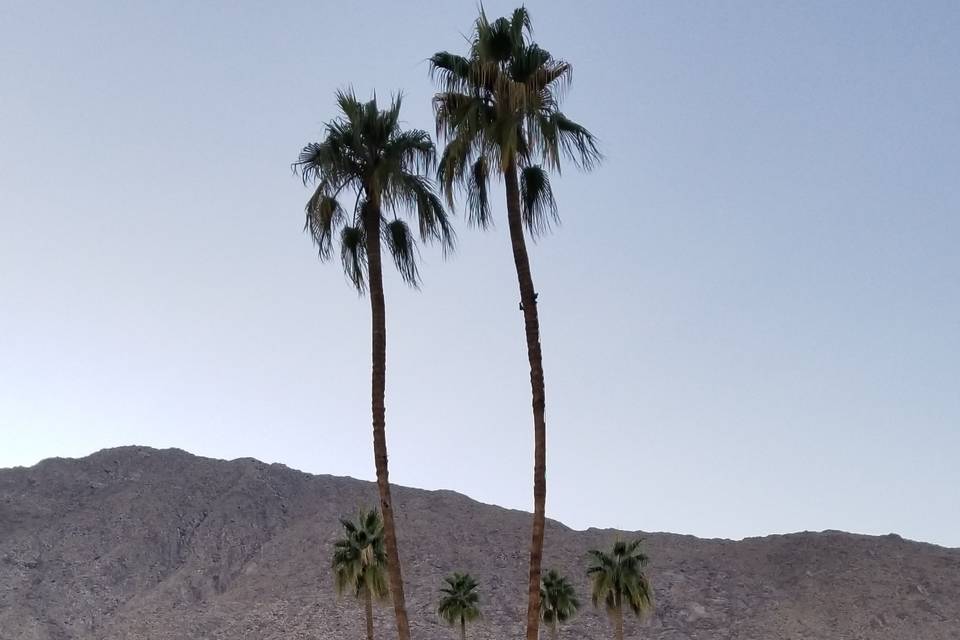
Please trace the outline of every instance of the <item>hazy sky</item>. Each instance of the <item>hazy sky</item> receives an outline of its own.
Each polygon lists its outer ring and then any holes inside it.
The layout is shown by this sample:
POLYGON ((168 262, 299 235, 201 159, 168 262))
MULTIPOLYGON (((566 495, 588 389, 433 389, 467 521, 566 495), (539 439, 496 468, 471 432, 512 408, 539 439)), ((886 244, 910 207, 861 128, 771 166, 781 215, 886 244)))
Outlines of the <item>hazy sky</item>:
MULTIPOLYGON (((541 310, 548 406, 548 515, 578 528, 594 525, 731 537, 834 528, 960 545, 960 4, 953 2, 671 2, 530 2, 538 42, 575 64, 574 84, 564 109, 599 135, 607 161, 591 175, 569 170, 553 182, 565 224, 530 249, 541 310)), ((82 456, 104 447, 131 444, 173 447, 220 458, 251 456, 313 472, 374 478, 369 426, 369 307, 348 286, 338 264, 322 265, 301 229, 306 192, 288 165, 334 114, 334 90, 352 85, 361 96, 403 90, 406 125, 433 130, 426 58, 439 49, 461 50, 477 5, 468 2, 61 2, 6 1, 0 12, 0 466, 30 465, 47 456, 82 456)), ((522 322, 499 185, 493 185, 499 226, 487 235, 459 226, 460 252, 449 262, 425 248, 422 293, 405 289, 394 274, 388 276, 388 430, 392 478, 398 484, 459 490, 485 502, 526 509, 532 504, 532 423, 522 322)), ((487 0, 489 14, 506 13, 513 3, 487 0)))

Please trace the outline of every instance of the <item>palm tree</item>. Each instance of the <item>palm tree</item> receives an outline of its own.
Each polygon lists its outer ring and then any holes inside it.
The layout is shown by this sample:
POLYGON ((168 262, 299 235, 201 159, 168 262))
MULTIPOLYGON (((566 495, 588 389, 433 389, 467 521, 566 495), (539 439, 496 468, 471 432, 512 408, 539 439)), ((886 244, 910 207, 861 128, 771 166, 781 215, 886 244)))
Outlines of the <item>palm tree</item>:
POLYGON ((337 101, 342 115, 327 124, 324 140, 304 146, 294 167, 301 172, 304 184, 315 183, 315 191, 306 204, 306 229, 310 234, 323 261, 333 254, 333 238, 339 234, 341 262, 350 281, 361 294, 369 288, 372 322, 372 414, 374 454, 390 586, 399 640, 410 640, 388 473, 384 399, 385 385, 386 328, 380 244, 383 240, 403 280, 415 287, 419 282, 416 239, 404 220, 396 216, 401 211, 413 212, 422 241, 438 241, 445 250, 452 249, 454 236, 441 200, 436 195, 431 181, 422 174, 435 166, 435 148, 428 133, 421 130, 404 130, 399 127, 400 96, 393 98, 389 107, 380 111, 375 98, 363 104, 350 92, 338 92, 337 101), (344 195, 352 200, 352 210, 346 210, 340 202, 344 195))
POLYGON ((476 619, 480 616, 479 603, 479 596, 477 592, 478 583, 471 575, 462 573, 455 573, 443 579, 446 585, 440 589, 442 595, 438 609, 438 613, 443 620, 451 625, 460 624, 461 640, 466 639, 466 623, 476 619))
POLYGON ((469 220, 484 229, 492 222, 487 188, 491 174, 501 175, 505 185, 508 223, 524 321, 530 373, 534 427, 534 510, 530 554, 526 640, 537 640, 539 625, 539 597, 545 519, 546 459, 545 390, 537 302, 523 228, 534 238, 549 229, 558 216, 547 172, 539 163, 558 171, 562 157, 587 170, 602 158, 591 133, 559 111, 560 100, 571 79, 571 64, 555 58, 530 40, 532 30, 529 13, 522 6, 507 17, 489 21, 482 9, 473 29, 470 51, 464 56, 441 51, 430 58, 431 73, 440 87, 433 100, 438 135, 447 143, 437 169, 440 183, 451 206, 456 190, 465 192, 469 220))
POLYGON ((623 606, 628 606, 637 617, 653 608, 653 594, 652 587, 643 569, 648 564, 648 557, 639 549, 643 539, 637 539, 631 542, 617 540, 609 554, 599 550, 592 550, 588 552, 592 563, 586 572, 592 581, 592 602, 596 608, 602 600, 615 625, 615 640, 623 640, 623 606))
POLYGON ((340 521, 345 531, 345 537, 335 541, 332 564, 337 594, 342 595, 347 592, 352 592, 355 597, 363 599, 365 608, 367 640, 373 640, 373 611, 372 604, 374 599, 381 600, 385 599, 388 593, 385 573, 387 561, 383 540, 383 525, 379 513, 374 510, 361 511, 356 523, 346 519, 340 521))
POLYGON ((542 578, 540 601, 541 613, 541 619, 550 626, 552 640, 557 640, 559 632, 558 625, 571 619, 576 613, 579 607, 579 602, 576 596, 573 586, 568 579, 554 570, 550 570, 542 578))

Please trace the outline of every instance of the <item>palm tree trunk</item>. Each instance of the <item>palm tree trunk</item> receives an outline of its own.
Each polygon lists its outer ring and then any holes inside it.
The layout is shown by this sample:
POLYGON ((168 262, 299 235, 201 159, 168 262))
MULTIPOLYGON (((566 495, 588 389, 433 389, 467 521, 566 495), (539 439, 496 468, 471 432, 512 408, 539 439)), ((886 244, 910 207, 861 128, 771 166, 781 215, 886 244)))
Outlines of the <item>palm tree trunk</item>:
POLYGON ((512 158, 506 167, 505 176, 509 228, 523 311, 530 373, 534 427, 534 511, 530 552, 526 640, 538 640, 540 615, 540 587, 545 521, 545 501, 546 487, 545 468, 546 446, 545 403, 545 388, 536 297, 523 230, 516 162, 512 158))
POLYGON ((367 640, 374 640, 373 612, 372 603, 372 596, 369 588, 364 588, 364 598, 366 621, 366 628, 367 640))
POLYGON ((462 616, 460 622, 460 624, 461 630, 460 628, 461 634, 461 640, 466 640, 466 631, 465 620, 462 616))
POLYGON ((368 275, 372 322, 372 419, 375 463, 387 559, 387 569, 397 628, 398 640, 410 640, 409 624, 407 616, 388 473, 388 461, 385 431, 385 382, 386 348, 385 307, 383 289, 380 237, 380 215, 378 207, 371 204, 364 213, 364 223, 367 247, 368 275))
POLYGON ((624 636, 624 623, 622 606, 618 606, 614 612, 615 632, 615 640, 623 640, 624 636))
POLYGON ((554 620, 551 625, 550 630, 551 628, 551 636, 552 640, 558 640, 559 636, 558 621, 554 620))

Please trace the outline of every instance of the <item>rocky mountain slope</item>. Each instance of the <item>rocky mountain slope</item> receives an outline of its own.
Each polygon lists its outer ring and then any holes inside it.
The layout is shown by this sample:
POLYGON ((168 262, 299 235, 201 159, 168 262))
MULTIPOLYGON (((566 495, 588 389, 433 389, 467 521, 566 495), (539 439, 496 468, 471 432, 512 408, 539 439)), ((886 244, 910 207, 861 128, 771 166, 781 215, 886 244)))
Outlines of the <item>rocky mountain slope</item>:
MULTIPOLYGON (((0 469, 0 640, 200 640, 273 640, 362 638, 362 609, 349 598, 337 603, 328 566, 331 540, 338 534, 337 518, 377 502, 374 485, 353 479, 311 475, 249 459, 222 461, 196 457, 181 451, 128 447, 102 451, 81 460, 50 459, 30 468, 0 469)), ((628 638, 687 639, 960 640, 960 550, 907 541, 895 536, 873 537, 826 532, 765 537, 737 542, 658 533, 646 535, 657 602, 657 613, 646 623, 627 622, 628 638)), ((481 580, 484 618, 469 630, 473 638, 522 638, 529 515, 475 502, 455 493, 396 488, 400 538, 414 637, 418 640, 455 638, 454 631, 440 624, 434 611, 439 578, 454 569, 468 570, 481 580)), ((574 577, 585 606, 575 622, 564 629, 562 638, 611 638, 608 620, 589 606, 583 554, 587 548, 608 546, 618 533, 611 530, 574 531, 558 523, 548 522, 546 564, 574 577)), ((378 609, 378 637, 389 639, 390 607, 378 609)))

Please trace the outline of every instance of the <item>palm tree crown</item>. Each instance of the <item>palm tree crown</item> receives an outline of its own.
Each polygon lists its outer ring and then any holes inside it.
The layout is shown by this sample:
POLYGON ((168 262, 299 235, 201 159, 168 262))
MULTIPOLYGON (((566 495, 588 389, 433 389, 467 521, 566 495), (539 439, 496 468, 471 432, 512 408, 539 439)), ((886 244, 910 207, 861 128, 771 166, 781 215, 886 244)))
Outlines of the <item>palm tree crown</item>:
POLYGON ((617 540, 609 554, 599 550, 588 551, 591 561, 587 574, 592 580, 592 603, 597 607, 601 601, 611 613, 621 614, 624 606, 629 607, 635 615, 640 615, 653 606, 653 594, 651 585, 644 571, 649 559, 640 549, 643 539, 637 539, 631 542, 617 540))
POLYGON ((580 604, 576 596, 574 588, 567 578, 561 575, 556 570, 550 570, 543 576, 541 586, 541 616, 543 621, 551 625, 566 622, 576 614, 580 604))
POLYGON ((346 535, 334 543, 333 561, 332 565, 337 593, 342 594, 350 591, 357 597, 361 597, 365 591, 375 598, 382 599, 387 595, 388 591, 386 583, 385 570, 387 562, 383 539, 383 526, 379 513, 374 510, 361 511, 356 522, 345 519, 340 520, 346 535))
POLYGON ((452 625, 460 624, 462 632, 465 628, 465 624, 478 618, 480 614, 479 605, 479 595, 477 591, 478 583, 471 575, 463 573, 455 573, 444 579, 445 584, 441 589, 441 599, 438 609, 438 613, 443 620, 452 625))
POLYGON ((594 138, 589 131, 566 116, 558 107, 571 79, 572 66, 531 41, 532 30, 529 13, 522 7, 515 10, 510 18, 502 17, 491 22, 482 9, 474 25, 470 50, 467 57, 439 51, 430 58, 431 71, 440 88, 434 99, 437 133, 447 141, 438 169, 441 185, 450 203, 457 188, 466 191, 469 220, 484 228, 489 222, 488 181, 491 171, 503 174, 519 166, 524 222, 529 232, 536 234, 546 229, 556 216, 556 209, 547 175, 537 162, 559 171, 561 158, 565 157, 582 168, 590 169, 601 157, 594 138))
POLYGON ((439 241, 445 251, 453 247, 454 234, 442 203, 436 194, 432 182, 422 174, 435 166, 435 148, 428 133, 421 130, 404 130, 400 128, 400 96, 393 97, 389 108, 380 111, 375 98, 363 104, 349 91, 336 94, 341 116, 326 125, 326 136, 322 141, 306 144, 293 168, 301 173, 304 184, 316 183, 315 192, 306 203, 306 228, 318 249, 320 258, 326 260, 332 256, 334 236, 339 235, 341 259, 348 278, 359 291, 364 292, 367 269, 367 238, 372 220, 385 240, 394 262, 403 279, 415 287, 419 281, 416 240, 407 223, 396 215, 401 210, 414 212, 420 237, 425 241, 439 241), (350 201, 352 205, 348 211, 341 203, 350 201))

